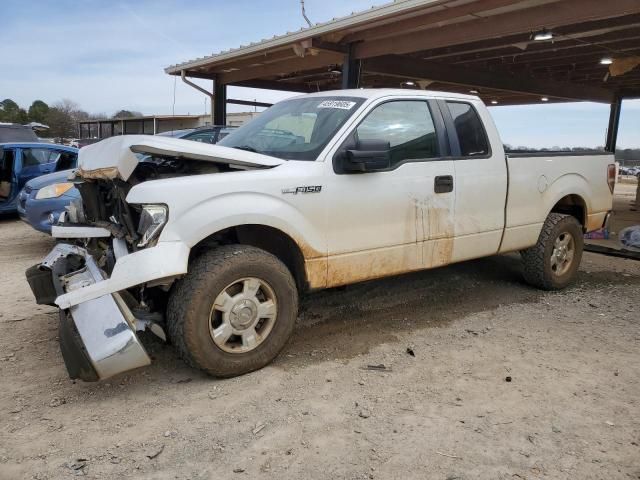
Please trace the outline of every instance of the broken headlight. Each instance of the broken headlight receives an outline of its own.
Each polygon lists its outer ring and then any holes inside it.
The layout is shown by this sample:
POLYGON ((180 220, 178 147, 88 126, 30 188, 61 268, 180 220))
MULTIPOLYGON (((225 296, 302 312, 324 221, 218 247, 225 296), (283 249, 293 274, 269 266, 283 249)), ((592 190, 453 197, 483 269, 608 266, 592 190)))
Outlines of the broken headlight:
POLYGON ((151 242, 155 241, 160 234, 167 221, 168 215, 168 208, 164 205, 142 205, 137 233, 142 235, 137 247, 145 247, 149 246, 151 242))

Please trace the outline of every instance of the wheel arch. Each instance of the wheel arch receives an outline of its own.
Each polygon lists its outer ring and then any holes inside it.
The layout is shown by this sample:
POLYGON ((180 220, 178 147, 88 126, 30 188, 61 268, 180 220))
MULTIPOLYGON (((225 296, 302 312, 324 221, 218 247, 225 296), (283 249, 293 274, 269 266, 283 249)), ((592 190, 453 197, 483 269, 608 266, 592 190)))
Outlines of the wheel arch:
POLYGON ((222 245, 239 244, 252 246, 267 251, 282 261, 291 273, 295 281, 299 291, 307 291, 309 286, 305 266, 305 256, 301 247, 291 236, 280 229, 268 225, 250 223, 252 224, 242 224, 226 227, 207 236, 191 247, 190 259, 204 251, 222 245))
POLYGON ((571 193, 563 196, 556 202, 549 213, 559 213, 574 216, 578 221, 584 231, 587 224, 587 217, 588 213, 587 204, 583 197, 578 194, 571 193))

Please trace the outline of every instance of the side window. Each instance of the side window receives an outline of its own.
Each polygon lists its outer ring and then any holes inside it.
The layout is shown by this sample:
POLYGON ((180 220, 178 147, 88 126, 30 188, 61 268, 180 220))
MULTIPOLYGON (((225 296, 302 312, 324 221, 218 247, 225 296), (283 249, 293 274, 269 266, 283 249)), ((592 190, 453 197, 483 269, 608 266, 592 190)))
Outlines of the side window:
POLYGON ((391 149, 391 166, 393 167, 406 160, 415 159, 426 159, 439 157, 438 141, 433 120, 427 103, 423 101, 393 101, 382 104, 374 109, 362 122, 356 129, 356 140, 380 140, 389 142, 391 149))
POLYGON ((77 167, 77 154, 69 152, 61 152, 60 158, 56 167, 56 171, 61 171, 71 169, 77 167))
POLYGON ((188 140, 195 141, 203 143, 209 143, 209 144, 213 143, 214 133, 213 131, 209 131, 207 132, 201 132, 192 134, 185 137, 184 138, 188 140))
POLYGON ((489 151, 488 141, 485 132, 484 127, 476 111, 470 104, 466 103, 446 101, 456 130, 461 152, 461 156, 480 156, 487 155, 489 151))
POLYGON ((60 157, 61 153, 53 150, 40 148, 26 148, 22 150, 22 163, 24 167, 41 165, 56 162, 59 157, 60 157))

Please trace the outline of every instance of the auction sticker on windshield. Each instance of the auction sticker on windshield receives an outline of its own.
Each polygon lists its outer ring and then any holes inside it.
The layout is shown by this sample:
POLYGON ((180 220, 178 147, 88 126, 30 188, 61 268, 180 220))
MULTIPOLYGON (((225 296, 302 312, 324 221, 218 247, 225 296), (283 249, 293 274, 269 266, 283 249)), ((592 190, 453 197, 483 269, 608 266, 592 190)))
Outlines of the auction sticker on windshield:
POLYGON ((355 106, 356 102, 351 101, 329 100, 325 100, 319 104, 317 108, 333 108, 340 109, 349 110, 355 106))

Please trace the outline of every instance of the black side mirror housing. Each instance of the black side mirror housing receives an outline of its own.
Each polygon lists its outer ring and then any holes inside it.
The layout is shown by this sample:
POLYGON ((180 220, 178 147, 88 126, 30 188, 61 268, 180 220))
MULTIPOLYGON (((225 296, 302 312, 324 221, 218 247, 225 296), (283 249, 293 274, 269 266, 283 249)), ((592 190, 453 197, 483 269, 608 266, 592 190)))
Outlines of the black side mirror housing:
POLYGON ((389 168, 391 159, 390 150, 390 144, 388 141, 376 140, 359 140, 356 144, 356 148, 344 150, 342 168, 345 173, 357 173, 381 171, 389 168))

